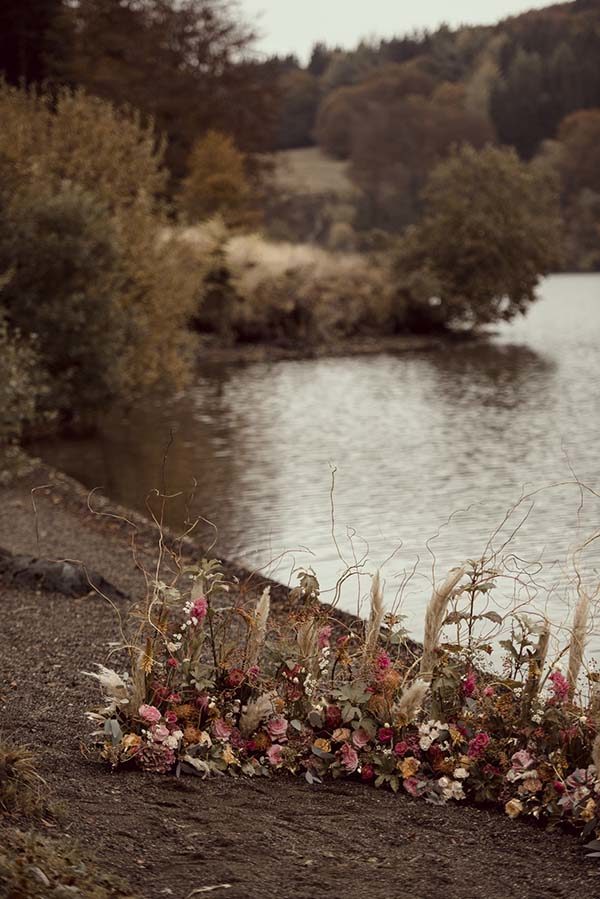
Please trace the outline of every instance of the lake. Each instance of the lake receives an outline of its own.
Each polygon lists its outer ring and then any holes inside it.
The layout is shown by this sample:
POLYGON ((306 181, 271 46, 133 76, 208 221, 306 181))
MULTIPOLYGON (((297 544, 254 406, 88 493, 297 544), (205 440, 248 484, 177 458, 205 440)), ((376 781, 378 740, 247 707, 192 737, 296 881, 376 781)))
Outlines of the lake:
MULTIPOLYGON (((143 510, 148 491, 160 486, 162 461, 167 443, 167 487, 171 491, 195 489, 191 509, 217 526, 219 553, 265 570, 286 583, 297 566, 313 566, 325 589, 331 589, 344 568, 369 557, 362 570, 369 572, 383 564, 388 604, 401 597, 410 632, 419 637, 435 556, 437 577, 466 558, 480 556, 490 536, 523 493, 577 477, 589 487, 600 487, 600 275, 559 275, 542 282, 539 301, 524 319, 499 327, 490 342, 400 354, 202 367, 192 388, 170 402, 156 401, 140 406, 126 419, 112 412, 98 439, 48 442, 34 448, 47 461, 125 505, 143 510), (335 468, 333 531, 330 493, 335 468)), ((573 594, 571 552, 600 523, 600 502, 594 495, 565 484, 548 488, 520 504, 493 543, 498 548, 529 512, 511 543, 500 552, 522 584, 508 579, 499 593, 509 603, 515 583, 519 601, 542 596, 554 620, 562 619, 573 594), (538 575, 536 565, 541 559, 546 569, 538 575)), ((595 589, 600 554, 593 541, 577 563, 588 588, 595 589)), ((346 585, 341 604, 354 611, 368 587, 367 576, 346 585)), ((171 524, 182 518, 181 499, 172 502, 171 524)))

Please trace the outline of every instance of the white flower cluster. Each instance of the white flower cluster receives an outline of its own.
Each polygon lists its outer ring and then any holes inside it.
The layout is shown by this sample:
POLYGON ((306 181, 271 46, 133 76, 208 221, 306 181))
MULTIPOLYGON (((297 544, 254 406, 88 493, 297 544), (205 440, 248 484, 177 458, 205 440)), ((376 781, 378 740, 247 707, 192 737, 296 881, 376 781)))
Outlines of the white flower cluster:
POLYGON ((323 673, 326 671, 329 665, 330 655, 331 651, 330 646, 327 645, 322 648, 320 652, 319 667, 320 672, 323 673))
POLYGON ((455 800, 460 800, 465 798, 465 795, 462 782, 459 780, 453 780, 446 776, 442 776, 437 781, 438 785, 441 789, 442 793, 442 797, 446 800, 454 799, 455 800))
POLYGON ((438 721, 431 720, 419 726, 419 733, 420 737, 419 742, 420 747, 423 751, 427 751, 430 747, 439 737, 441 733, 448 730, 448 725, 438 721))

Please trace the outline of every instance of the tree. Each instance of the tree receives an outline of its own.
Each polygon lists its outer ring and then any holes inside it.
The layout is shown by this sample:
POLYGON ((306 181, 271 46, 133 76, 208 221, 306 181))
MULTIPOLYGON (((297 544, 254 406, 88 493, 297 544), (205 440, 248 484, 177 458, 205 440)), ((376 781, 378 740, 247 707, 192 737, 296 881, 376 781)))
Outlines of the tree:
POLYGON ((60 52, 65 53, 64 43, 68 40, 68 29, 63 0, 2 0, 0 7, 0 70, 8 82, 13 85, 39 83, 54 74, 54 57, 60 52), (56 46, 60 42, 62 46, 56 46))
POLYGON ((249 187, 244 168, 244 157, 237 149, 231 137, 216 131, 210 131, 205 137, 196 143, 190 156, 188 167, 189 173, 183 184, 183 188, 180 197, 180 205, 190 222, 197 222, 221 213, 226 219, 239 214, 247 204, 249 197, 249 187))
POLYGON ((285 149, 302 147, 311 145, 313 141, 312 135, 320 94, 318 79, 306 71, 298 69, 287 72, 281 76, 280 83, 281 94, 280 107, 276 144, 278 148, 285 149))
POLYGON ((429 325, 475 327, 511 318, 525 311, 535 298, 535 289, 540 276, 549 272, 559 262, 560 232, 557 183, 547 174, 520 161, 513 150, 488 147, 480 151, 464 145, 432 171, 424 192, 424 214, 420 222, 409 230, 400 247, 397 269, 401 284, 400 291, 412 306, 414 319, 419 319, 422 326, 429 325))
POLYGON ((273 74, 273 65, 258 63, 250 57, 255 34, 239 19, 237 6, 228 0, 79 0, 72 12, 75 36, 73 53, 64 61, 62 79, 121 107, 133 107, 154 120, 159 131, 168 135, 167 164, 177 179, 181 178, 193 143, 210 128, 231 132, 238 145, 251 152, 267 149, 275 126, 277 81, 273 74))

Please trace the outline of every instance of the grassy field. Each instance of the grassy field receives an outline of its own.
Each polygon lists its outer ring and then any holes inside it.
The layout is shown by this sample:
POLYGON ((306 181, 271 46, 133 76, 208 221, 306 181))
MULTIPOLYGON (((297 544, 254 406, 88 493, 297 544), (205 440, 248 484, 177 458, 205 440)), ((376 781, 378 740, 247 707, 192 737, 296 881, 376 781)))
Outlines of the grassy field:
POLYGON ((327 157, 319 148, 310 147, 283 151, 274 154, 276 184, 283 189, 312 194, 333 193, 345 198, 352 197, 357 191, 347 175, 347 163, 327 157))

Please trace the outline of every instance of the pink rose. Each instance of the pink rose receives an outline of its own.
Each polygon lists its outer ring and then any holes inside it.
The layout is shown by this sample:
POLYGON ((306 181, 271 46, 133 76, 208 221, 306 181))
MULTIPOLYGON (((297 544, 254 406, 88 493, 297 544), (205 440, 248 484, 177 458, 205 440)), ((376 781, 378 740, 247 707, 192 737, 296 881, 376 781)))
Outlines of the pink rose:
POLYGON ((411 748, 405 740, 397 742, 394 748, 394 752, 397 756, 402 757, 407 754, 410 748, 411 748))
POLYGON ((224 719, 220 718, 212 722, 212 731, 215 739, 227 741, 230 737, 233 729, 224 719))
POLYGON ((169 729, 163 724, 155 724, 150 731, 155 742, 161 742, 165 740, 170 734, 169 729))
POLYGON ((287 738, 288 721, 283 717, 279 716, 269 720, 266 725, 267 732, 273 741, 285 741, 287 738))
POLYGON ((380 727, 377 735, 380 742, 384 743, 392 741, 394 736, 394 732, 393 728, 389 727, 380 727))
POLYGON ((512 755, 511 760, 512 768, 520 772, 524 771, 534 763, 534 758, 525 750, 520 750, 512 755))
POLYGON ((359 728, 355 730, 352 736, 352 742, 355 748, 359 750, 363 748, 370 742, 370 738, 367 732, 363 728, 359 728))
POLYGON ((140 716, 146 723, 157 723, 162 718, 160 710, 153 705, 141 704, 138 710, 140 716))
POLYGON ((486 733, 483 732, 479 733, 468 743, 467 754, 470 758, 477 759, 482 756, 490 741, 490 736, 486 733))
POLYGON ((351 746, 351 745, 347 743, 342 746, 340 751, 341 761, 345 771, 349 774, 354 772, 358 766, 358 756, 355 750, 351 746))
POLYGON ((372 765, 367 764, 362 767, 361 774, 361 780, 364 782, 369 782, 374 779, 375 775, 375 771, 372 765))
POLYGON ((271 745, 268 749, 266 753, 269 763, 274 767, 281 765, 283 761, 283 747, 277 743, 271 745))
POLYGON ((323 649, 329 646, 329 643, 332 632, 332 625, 326 625, 319 630, 318 635, 318 648, 322 650, 323 649))
POLYGON ((164 717, 166 722, 168 726, 172 726, 176 725, 178 720, 175 712, 171 711, 167 711, 164 717))

